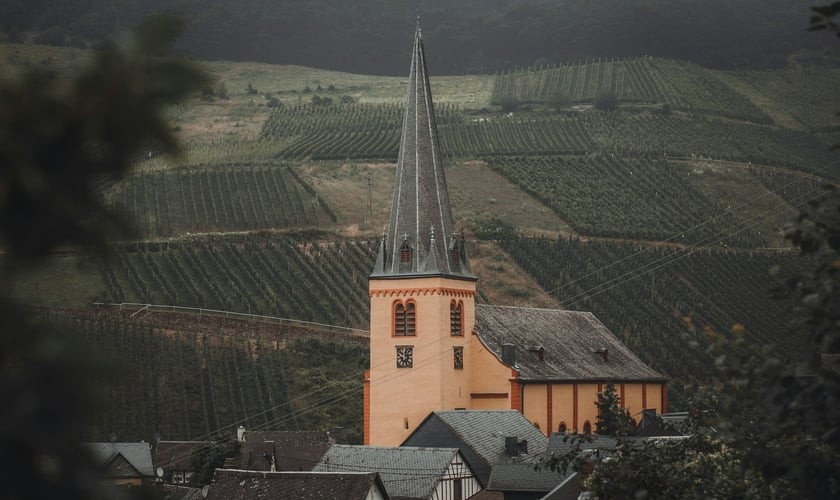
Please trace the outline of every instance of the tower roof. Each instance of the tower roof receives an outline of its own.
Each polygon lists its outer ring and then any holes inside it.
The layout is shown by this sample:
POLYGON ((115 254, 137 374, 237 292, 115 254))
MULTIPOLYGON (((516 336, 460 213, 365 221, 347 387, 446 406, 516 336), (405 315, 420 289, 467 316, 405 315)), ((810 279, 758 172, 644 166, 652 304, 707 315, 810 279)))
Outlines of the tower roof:
POLYGON ((470 271, 463 239, 456 236, 451 210, 440 146, 419 18, 413 48, 392 205, 388 229, 381 242, 376 265, 371 277, 417 275, 452 275, 474 279, 470 271))

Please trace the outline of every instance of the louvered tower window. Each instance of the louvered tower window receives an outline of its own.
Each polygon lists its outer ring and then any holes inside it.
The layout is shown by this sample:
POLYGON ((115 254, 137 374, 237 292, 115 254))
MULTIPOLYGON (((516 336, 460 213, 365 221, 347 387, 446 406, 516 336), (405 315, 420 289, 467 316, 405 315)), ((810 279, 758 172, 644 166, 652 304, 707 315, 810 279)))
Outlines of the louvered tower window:
POLYGON ((458 302, 452 301, 450 305, 450 313, 451 335, 455 336, 459 336, 463 335, 463 325, 462 318, 463 302, 458 302))
POLYGON ((416 335, 416 318, 415 305, 412 301, 406 304, 400 303, 395 303, 394 318, 395 323, 394 334, 396 336, 412 336, 416 335))

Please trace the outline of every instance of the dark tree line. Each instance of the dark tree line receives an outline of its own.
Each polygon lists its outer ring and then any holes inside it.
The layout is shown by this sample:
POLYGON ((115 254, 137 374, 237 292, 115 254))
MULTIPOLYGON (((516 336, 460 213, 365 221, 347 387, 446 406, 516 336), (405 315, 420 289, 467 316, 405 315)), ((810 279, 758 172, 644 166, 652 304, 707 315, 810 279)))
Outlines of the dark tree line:
POLYGON ((200 58, 245 60, 304 65, 375 74, 404 74, 417 13, 422 14, 428 51, 435 54, 431 69, 438 74, 489 72, 514 66, 563 63, 590 58, 650 55, 683 59, 716 68, 779 66, 789 61, 791 56, 821 50, 829 38, 806 35, 809 0, 707 0, 636 0, 478 1, 432 0, 424 1, 360 0, 352 2, 337 0, 33 0, 29 2, 4 2, 0 7, 0 28, 9 40, 33 39, 45 43, 83 46, 132 27, 144 14, 166 10, 184 14, 190 27, 179 45, 200 58))

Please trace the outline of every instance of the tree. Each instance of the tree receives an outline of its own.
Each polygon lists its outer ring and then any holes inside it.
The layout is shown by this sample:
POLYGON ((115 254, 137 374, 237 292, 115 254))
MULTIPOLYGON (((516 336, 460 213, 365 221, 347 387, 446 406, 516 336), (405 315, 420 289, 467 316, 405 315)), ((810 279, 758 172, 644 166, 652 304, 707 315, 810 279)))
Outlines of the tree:
POLYGON ((222 433, 212 438, 213 444, 208 446, 203 447, 195 454, 191 457, 190 464, 195 473, 191 481, 195 485, 203 485, 210 484, 213 478, 215 470, 223 466, 226 458, 238 458, 240 453, 241 443, 228 432, 222 433))
POLYGON ((48 327, 35 327, 25 310, 12 303, 9 292, 17 274, 38 266, 49 252, 66 245, 104 253, 110 236, 126 233, 127 222, 106 208, 98 193, 101 182, 122 177, 138 157, 152 147, 174 155, 179 149, 171 128, 162 115, 162 108, 191 94, 204 83, 205 74, 192 64, 168 57, 169 48, 182 29, 182 21, 171 17, 157 17, 142 24, 127 47, 105 42, 95 53, 92 63, 72 79, 62 79, 35 69, 0 83, 0 286, 0 397, 4 398, 0 418, 0 480, 5 498, 105 498, 91 464, 81 452, 78 441, 89 409, 96 407, 96 389, 102 379, 113 375, 85 354, 78 341, 48 327))
POLYGON ((620 400, 613 383, 608 382, 603 393, 598 393, 595 404, 598 409, 598 415, 596 421, 596 434, 619 437, 628 435, 633 429, 634 425, 633 420, 628 410, 621 407, 620 400))
MULTIPOLYGON (((699 409, 713 409, 714 418, 695 418, 690 440, 649 444, 638 447, 620 447, 616 455, 599 466, 588 479, 587 486, 600 498, 634 497, 639 498, 837 498, 840 494, 840 373, 827 367, 825 362, 840 354, 840 192, 831 189, 826 196, 812 203, 787 230, 786 235, 815 265, 814 269, 791 280, 783 291, 799 299, 792 325, 808 343, 809 355, 802 359, 784 359, 768 347, 747 344, 741 325, 734 325, 729 334, 708 332, 711 342, 706 352, 715 361, 710 384, 698 388, 694 404, 694 415, 709 415, 699 409)), ((698 334, 689 319, 687 326, 690 333, 698 334)))

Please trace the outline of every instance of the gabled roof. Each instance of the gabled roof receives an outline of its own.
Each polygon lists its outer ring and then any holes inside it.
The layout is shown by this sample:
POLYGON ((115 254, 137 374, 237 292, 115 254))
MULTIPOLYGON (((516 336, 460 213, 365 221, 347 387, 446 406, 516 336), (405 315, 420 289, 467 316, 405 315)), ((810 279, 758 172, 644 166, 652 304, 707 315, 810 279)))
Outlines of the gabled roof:
POLYGON ((154 477, 154 472, 150 444, 145 442, 135 443, 122 443, 100 442, 98 443, 82 443, 83 450, 87 451, 98 466, 106 473, 106 477, 154 477))
POLYGON ((512 464, 498 464, 493 466, 487 488, 491 491, 548 493, 564 481, 567 477, 556 471, 552 471, 546 467, 535 469, 535 465, 531 463, 516 463, 512 464))
POLYGON ((476 474, 482 484, 486 485, 489 478, 491 466, 498 463, 527 462, 537 460, 546 448, 547 438, 519 412, 514 410, 458 410, 454 411, 437 411, 430 414, 409 436, 404 442, 402 446, 422 446, 457 447, 476 474), (527 442, 527 451, 513 456, 506 451, 506 438, 516 438, 517 442, 527 442))
POLYGON ((515 368, 519 371, 520 379, 526 381, 667 381, 666 377, 649 367, 634 354, 602 323, 592 313, 565 310, 482 305, 476 304, 475 330, 484 345, 502 361, 502 345, 509 344, 515 345, 516 359, 515 368))
POLYGON ((392 205, 387 233, 382 239, 375 267, 371 277, 444 275, 475 280, 470 271, 463 238, 456 238, 440 146, 421 30, 418 21, 411 61, 392 205), (400 257, 402 248, 410 250, 410 262, 402 262, 400 257))
POLYGON ((241 450, 241 461, 240 465, 241 469, 269 471, 271 467, 266 455, 274 455, 276 463, 276 471, 310 471, 320 460, 332 444, 344 441, 344 432, 312 431, 273 431, 271 432, 245 432, 241 450))
POLYGON ((388 500, 389 497, 377 473, 363 472, 327 473, 321 472, 275 472, 247 471, 231 469, 217 469, 208 491, 207 500, 267 500, 284 499, 307 500, 337 499, 350 500, 368 500, 375 497, 370 495, 372 490, 378 491, 381 498, 388 500))
POLYGON ((431 498, 437 486, 450 466, 460 455, 457 448, 390 447, 355 446, 347 445, 333 445, 313 471, 323 472, 336 471, 370 471, 379 473, 383 483, 392 499, 426 499, 431 498))

